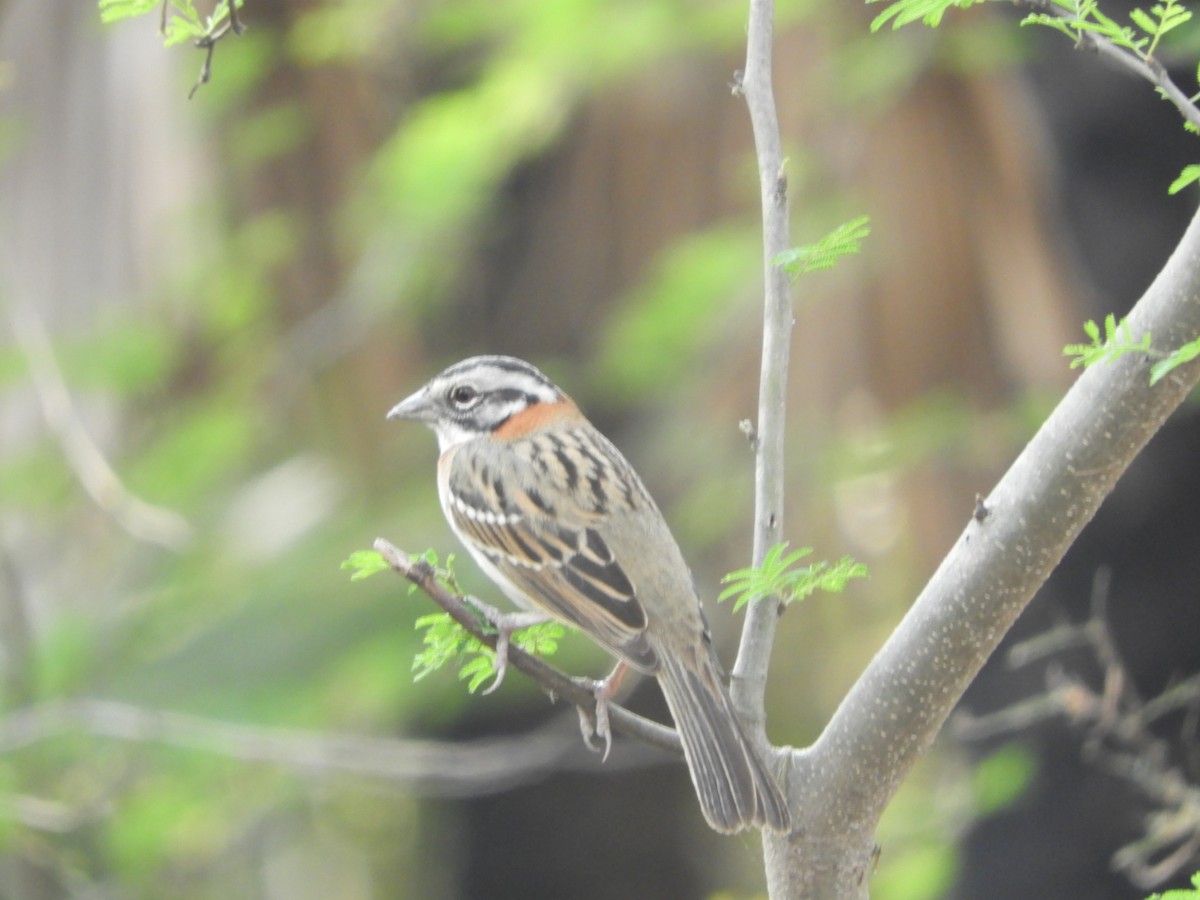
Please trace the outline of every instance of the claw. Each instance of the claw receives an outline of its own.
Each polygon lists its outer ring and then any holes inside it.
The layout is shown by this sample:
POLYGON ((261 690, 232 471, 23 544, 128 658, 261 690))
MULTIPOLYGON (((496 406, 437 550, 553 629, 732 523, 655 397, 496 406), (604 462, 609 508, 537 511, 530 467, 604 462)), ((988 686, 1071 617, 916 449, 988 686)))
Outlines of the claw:
POLYGON ((602 761, 606 761, 612 747, 612 734, 609 716, 609 704, 611 697, 615 694, 628 670, 628 666, 624 662, 620 662, 604 680, 591 682, 591 689, 595 700, 594 711, 578 706, 581 730, 585 744, 594 752, 600 752, 600 748, 591 739, 596 736, 604 741, 602 761))
POLYGON ((511 644, 511 637, 514 632, 549 620, 548 616, 535 612, 524 612, 504 613, 472 596, 464 597, 484 618, 497 633, 493 669, 495 677, 491 685, 482 692, 485 696, 497 690, 503 682, 507 669, 509 648, 511 644))
MULTIPOLYGON (((587 749, 593 752, 602 753, 602 761, 606 760, 611 748, 611 731, 608 727, 607 713, 602 717, 594 713, 583 706, 578 706, 577 710, 582 738, 587 749), (604 739, 603 749, 593 739, 598 736, 604 739), (601 728, 607 729, 602 733, 601 728)), ((598 700, 596 710, 600 710, 600 704, 598 700)))

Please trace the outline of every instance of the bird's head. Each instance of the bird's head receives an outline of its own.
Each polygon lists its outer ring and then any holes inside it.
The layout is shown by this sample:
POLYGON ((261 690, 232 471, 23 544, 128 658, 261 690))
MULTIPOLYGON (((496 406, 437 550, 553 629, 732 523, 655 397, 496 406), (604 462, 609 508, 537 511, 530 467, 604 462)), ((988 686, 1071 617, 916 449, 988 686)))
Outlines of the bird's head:
POLYGON ((498 433, 523 413, 541 405, 552 407, 564 402, 570 404, 569 398, 534 366, 520 359, 504 356, 477 356, 454 364, 430 380, 427 384, 392 408, 386 416, 390 419, 403 419, 424 422, 434 430, 442 452, 472 439, 498 433))

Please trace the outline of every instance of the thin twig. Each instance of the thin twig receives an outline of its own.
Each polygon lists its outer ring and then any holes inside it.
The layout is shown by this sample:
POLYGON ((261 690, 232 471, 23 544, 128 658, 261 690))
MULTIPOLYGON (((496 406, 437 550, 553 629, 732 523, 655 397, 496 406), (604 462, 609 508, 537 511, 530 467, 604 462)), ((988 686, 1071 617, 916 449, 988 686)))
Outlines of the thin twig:
POLYGON ((211 78, 212 62, 216 45, 222 38, 231 33, 241 33, 240 31, 234 32, 230 21, 226 21, 214 32, 195 41, 194 44, 197 48, 205 50, 205 58, 197 81, 193 86, 188 95, 189 100, 193 98, 199 87, 209 82, 211 78))
POLYGON ((17 342, 27 361, 31 379, 44 420, 57 439, 65 460, 81 485, 98 507, 135 538, 179 552, 191 543, 193 533, 190 524, 177 512, 145 502, 126 488, 84 426, 74 405, 44 326, 32 308, 27 304, 12 300, 7 307, 17 342))
MULTIPOLYGON (((216 44, 228 35, 233 34, 239 36, 245 33, 246 27, 238 12, 238 0, 228 0, 228 18, 212 32, 193 42, 196 47, 205 51, 205 58, 197 81, 192 88, 188 95, 189 100, 193 98, 200 87, 211 80, 212 64, 216 44)), ((165 21, 165 6, 164 8, 164 23, 165 21)))
MULTIPOLYGON (((1173 81, 1163 65, 1153 57, 1143 58, 1123 47, 1118 46, 1105 37, 1087 29, 1081 29, 1078 35, 1078 46, 1114 63, 1125 70, 1149 82, 1162 91, 1163 95, 1174 105, 1189 123, 1200 129, 1200 111, 1189 96, 1173 81)), ((1027 6, 1040 12, 1056 16, 1072 23, 1077 21, 1077 17, 1069 11, 1048 0, 1018 0, 1027 6)))
MULTIPOLYGON (((462 598, 449 591, 438 582, 431 567, 423 561, 414 561, 388 541, 380 538, 373 545, 394 570, 414 584, 473 636, 490 647, 495 648, 496 634, 483 631, 477 616, 462 598)), ((595 714, 595 695, 591 685, 567 675, 539 658, 510 645, 508 652, 508 664, 534 680, 553 697, 561 697, 587 713, 595 714)), ((682 745, 676 731, 633 713, 618 705, 610 703, 608 713, 613 729, 645 743, 682 756, 682 745)))
MULTIPOLYGON (((0 720, 0 755, 11 754, 78 732, 114 740, 150 743, 215 754, 245 762, 267 763, 327 775, 349 775, 403 782, 410 789, 443 796, 479 796, 538 781, 554 770, 595 771, 594 757, 581 751, 574 716, 558 718, 532 733, 464 742, 427 741, 362 735, 337 734, 232 723, 184 713, 144 708, 122 702, 94 699, 49 702, 12 711, 0 720)), ((654 761, 655 753, 624 753, 616 768, 640 767, 654 761)), ((29 808, 18 803, 10 812, 18 817, 29 808)))
MULTIPOLYGON (((758 169, 763 230, 763 259, 764 287, 763 336, 757 423, 752 423, 756 437, 755 510, 752 565, 760 565, 770 549, 782 541, 785 485, 785 429, 786 395, 793 319, 788 275, 774 261, 788 247, 789 233, 787 184, 780 132, 772 84, 773 0, 751 0, 748 25, 746 65, 736 78, 735 94, 743 95, 750 115, 758 169)), ((762 598, 748 608, 730 687, 742 713, 763 732, 763 703, 771 650, 781 607, 774 598, 762 598)))
MULTIPOLYGON (((1200 851, 1200 791, 1172 761, 1171 746, 1150 732, 1148 725, 1166 713, 1193 704, 1200 684, 1200 675, 1183 683, 1145 704, 1138 695, 1105 618, 1110 571, 1101 566, 1093 582, 1090 618, 1085 622, 1053 629, 1054 641, 1037 638, 1019 644, 1072 648, 1087 645, 1101 669, 1103 688, 1098 691, 1054 665, 1047 670, 1046 691, 979 718, 960 714, 953 721, 956 735, 972 741, 1023 731, 1035 724, 1061 716, 1083 733, 1082 754, 1090 764, 1134 787, 1157 811, 1147 818, 1143 837, 1126 845, 1113 855, 1112 865, 1139 888, 1151 889, 1179 872, 1200 851)), ((1033 658, 1041 654, 1021 654, 1033 658)))
POLYGON ((234 34, 239 35, 243 34, 245 30, 245 26, 240 18, 238 10, 241 0, 229 0, 229 22, 234 34))

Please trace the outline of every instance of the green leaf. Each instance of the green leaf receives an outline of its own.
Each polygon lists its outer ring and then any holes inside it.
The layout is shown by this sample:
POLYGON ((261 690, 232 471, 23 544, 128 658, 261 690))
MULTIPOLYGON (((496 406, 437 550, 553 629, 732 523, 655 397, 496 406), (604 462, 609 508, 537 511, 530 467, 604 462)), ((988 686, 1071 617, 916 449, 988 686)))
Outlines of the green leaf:
POLYGON ((109 23, 138 16, 158 8, 161 4, 161 0, 99 0, 99 8, 102 22, 109 23))
MULTIPOLYGON (((872 32, 877 31, 890 22, 893 30, 919 21, 930 27, 937 27, 945 13, 953 8, 966 9, 985 0, 898 0, 890 5, 872 21, 870 28, 872 32)), ((868 2, 878 2, 878 0, 868 0, 868 2)))
POLYGON ((1174 889, 1161 894, 1157 893, 1150 896, 1147 900, 1200 900, 1200 871, 1192 876, 1191 881, 1192 885, 1192 889, 1174 889))
POLYGON ((721 581, 728 586, 718 595, 718 603, 735 597, 734 612, 738 611, 747 603, 769 596, 777 597, 784 603, 797 602, 819 590, 835 593, 841 592, 850 580, 867 576, 867 567, 847 556, 832 564, 823 560, 804 567, 797 566, 800 560, 812 553, 812 548, 804 547, 787 554, 787 542, 773 546, 765 555, 761 565, 737 570, 726 575, 721 581))
POLYGON ((458 679, 468 681, 468 689, 470 693, 474 693, 486 682, 495 675, 493 657, 480 653, 467 661, 459 668, 458 679))
POLYGON ((1152 6, 1149 14, 1141 9, 1135 9, 1130 12, 1130 17, 1134 22, 1151 40, 1141 55, 1147 59, 1154 54, 1162 38, 1169 32, 1187 22, 1193 15, 1176 0, 1166 0, 1152 6))
POLYGON ((359 581, 391 567, 378 552, 373 550, 360 550, 352 553, 346 560, 341 563, 340 569, 352 571, 351 581, 359 581))
POLYGON ((1130 12, 1130 17, 1137 26, 1147 33, 1152 35, 1157 33, 1158 25, 1147 13, 1140 9, 1136 8, 1130 12))
POLYGON ((1086 367, 1103 362, 1111 362, 1128 352, 1151 352, 1151 336, 1147 331, 1137 343, 1132 338, 1127 321, 1123 318, 1118 324, 1114 315, 1110 314, 1106 317, 1103 339, 1098 325, 1090 320, 1084 323, 1085 332, 1091 340, 1091 344, 1072 344, 1064 347, 1064 356, 1073 357, 1070 368, 1086 367))
POLYGON ((794 279, 804 274, 832 268, 842 257, 859 253, 861 249, 861 241, 870 234, 869 216, 861 216, 839 226, 815 243, 783 251, 774 258, 773 263, 784 268, 794 279))
MULTIPOLYGON (((170 46, 186 42, 193 42, 213 35, 229 18, 229 0, 220 0, 210 15, 202 18, 192 0, 167 0, 171 13, 164 23, 163 36, 165 45, 170 46)), ((110 23, 156 11, 162 8, 164 0, 98 0, 102 23, 110 23)), ((237 0, 237 7, 242 8, 245 0, 237 0)))
POLYGON ((1080 38, 1081 30, 1074 22, 1052 14, 1038 13, 1033 13, 1024 17, 1020 22, 1020 26, 1035 25, 1041 25, 1060 32, 1073 41, 1078 42, 1080 38))
POLYGON ((1188 343, 1183 345, 1152 366, 1150 384, 1155 384, 1177 367, 1200 357, 1200 337, 1188 343))
MULTIPOLYGON (((467 682, 468 691, 474 693, 495 674, 493 649, 470 633, 447 613, 441 612, 420 616, 415 623, 416 628, 423 631, 423 649, 413 658, 414 681, 418 681, 453 661, 459 663, 458 678, 467 682)), ((527 652, 549 657, 557 651, 559 639, 565 634, 565 627, 556 622, 544 622, 522 629, 512 635, 512 644, 527 652)))
POLYGON ((1013 744, 1008 744, 977 763, 971 779, 978 813, 983 816, 992 815, 1014 803, 1028 787, 1036 771, 1035 759, 1029 752, 1013 744))
POLYGON ((1180 174, 1171 184, 1168 189, 1168 193, 1172 195, 1179 193, 1182 189, 1194 182, 1200 180, 1200 164, 1190 164, 1183 169, 1180 174))
POLYGON ((468 663, 477 656, 491 654, 490 649, 467 631, 447 613, 440 612, 419 616, 413 625, 419 630, 423 630, 423 649, 415 655, 412 666, 415 681, 419 681, 453 660, 466 657, 468 663))
POLYGON ((550 656, 557 652, 559 642, 566 632, 566 627, 555 621, 549 621, 529 626, 514 634, 512 640, 515 645, 526 652, 542 656, 550 656))

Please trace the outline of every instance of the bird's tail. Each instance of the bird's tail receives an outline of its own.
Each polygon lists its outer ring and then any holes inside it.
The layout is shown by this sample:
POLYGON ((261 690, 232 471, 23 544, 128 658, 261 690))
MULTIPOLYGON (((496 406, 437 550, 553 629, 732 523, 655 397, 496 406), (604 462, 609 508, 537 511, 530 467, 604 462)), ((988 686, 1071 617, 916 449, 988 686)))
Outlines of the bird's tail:
POLYGON ((773 777, 750 744, 734 711, 731 699, 717 671, 715 662, 701 660, 701 671, 693 671, 677 654, 663 653, 657 677, 682 740, 686 760, 704 816, 712 828, 723 833, 736 832, 748 827, 764 827, 777 833, 790 830, 790 816, 787 804, 773 777))

